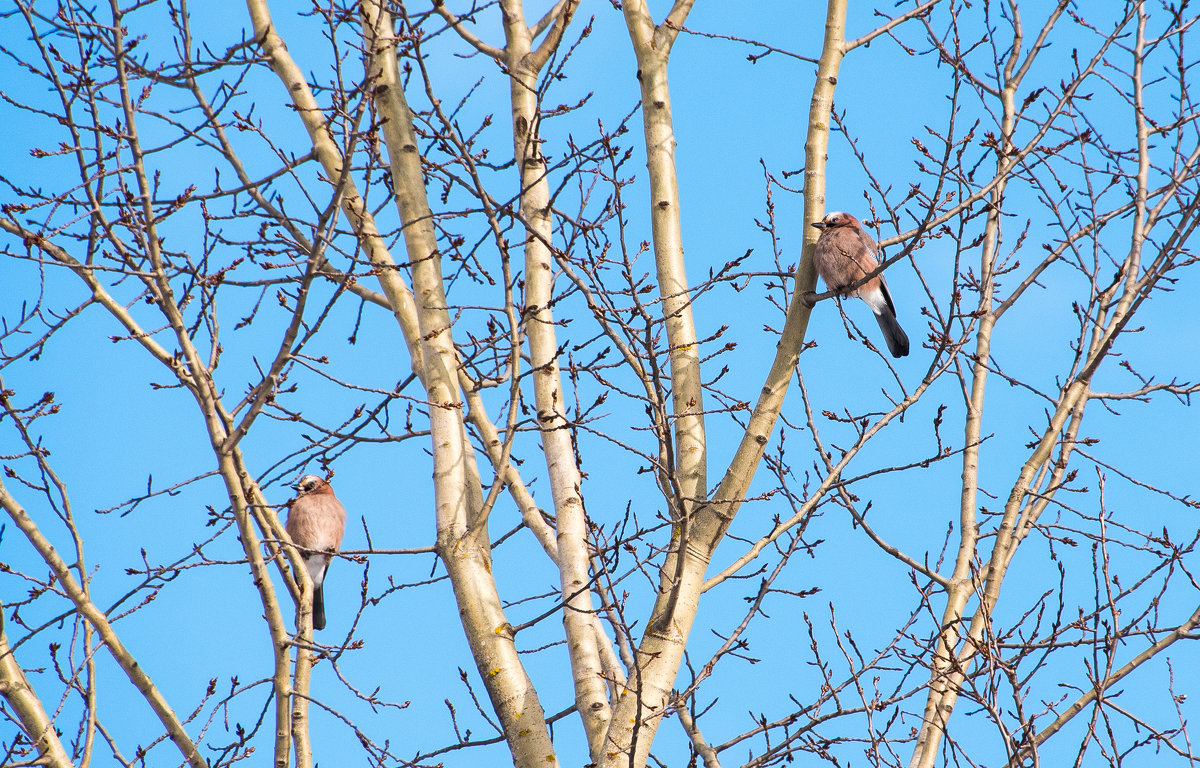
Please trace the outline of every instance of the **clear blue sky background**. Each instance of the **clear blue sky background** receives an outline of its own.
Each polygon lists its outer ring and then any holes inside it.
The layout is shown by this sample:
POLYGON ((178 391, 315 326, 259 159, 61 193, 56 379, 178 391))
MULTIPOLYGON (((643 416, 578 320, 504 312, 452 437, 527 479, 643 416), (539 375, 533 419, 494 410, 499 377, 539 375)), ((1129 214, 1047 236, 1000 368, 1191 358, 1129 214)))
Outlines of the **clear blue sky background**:
MULTIPOLYGON (((39 360, 9 365, 0 374, 22 404, 52 390, 63 411, 36 424, 57 473, 66 481, 84 538, 96 602, 109 606, 137 583, 124 569, 175 561, 208 535, 206 506, 226 507, 220 481, 205 480, 124 516, 95 514, 143 490, 151 474, 157 489, 208 470, 214 463, 195 406, 184 391, 149 387, 167 378, 133 343, 112 344, 116 323, 94 307, 59 333, 39 360)), ((775 176, 802 169, 813 66, 778 54, 750 64, 746 45, 682 35, 672 55, 672 88, 685 243, 692 282, 753 248, 746 270, 773 271, 770 240, 753 222, 765 219, 763 164, 775 176)), ((916 607, 905 567, 878 552, 841 509, 828 505, 805 538, 825 541, 810 558, 797 557, 777 588, 823 590, 809 599, 773 597, 749 638, 757 665, 726 659, 706 695, 720 697, 719 715, 702 722, 715 743, 752 726, 746 712, 774 718, 791 710, 789 693, 806 702, 820 681, 810 664, 805 611, 831 654, 830 607, 867 653, 916 607)), ((454 700, 462 727, 490 736, 458 680, 460 666, 482 697, 447 581, 427 589, 394 592, 354 630, 365 647, 342 656, 342 673, 362 690, 410 706, 373 715, 341 687, 326 663, 317 669, 313 690, 407 756, 433 733, 452 740, 443 698, 454 700)), ((182 714, 215 676, 220 696, 235 673, 243 686, 269 674, 270 646, 235 535, 228 530, 209 554, 232 562, 183 572, 148 608, 116 622, 120 635, 182 714)), ((917 176, 911 139, 946 123, 949 71, 882 38, 846 57, 835 99, 873 171, 898 200, 917 176)), ((390 548, 431 546, 434 534, 429 462, 420 440, 358 447, 336 461, 334 486, 351 516, 344 548, 390 548)), ((597 118, 610 127, 637 104, 636 68, 620 14, 607 3, 584 3, 572 30, 594 15, 594 34, 578 48, 567 79, 550 92, 551 105, 594 96, 576 116, 546 125, 546 153, 560 157, 565 134, 592 139, 597 118)), ((1103 438, 1095 453, 1146 482, 1196 496, 1194 413, 1162 396, 1154 404, 1122 403, 1119 417, 1093 405, 1085 431, 1103 438)), ((854 488, 882 536, 919 559, 937 560, 950 525, 957 526, 960 464, 953 459, 930 468, 872 479, 854 488)), ((1076 324, 1067 298, 1080 286, 1077 274, 1053 268, 997 331, 992 354, 1007 372, 1049 392, 1068 363, 1076 324)), ((833 302, 815 310, 801 364, 814 410, 862 414, 885 409, 898 384, 879 359, 847 337, 833 302)), ((726 323, 739 347, 711 366, 730 365, 722 389, 753 403, 769 363, 782 319, 757 281, 740 293, 722 286, 696 302, 698 332, 704 337, 726 323)), ((1143 374, 1200 380, 1194 289, 1185 281, 1153 300, 1139 318, 1146 331, 1124 338, 1117 347, 1143 374)), ((825 10, 820 4, 782 0, 744 4, 699 2, 686 24, 691 29, 752 38, 814 58, 819 52, 825 10)), ((331 316, 326 343, 338 378, 389 390, 410 371, 403 341, 392 318, 368 307, 355 346, 340 343, 354 326, 357 304, 345 301, 331 316)), ((992 378, 981 479, 983 505, 999 509, 1043 417, 1043 401, 992 378)), ((615 522, 628 504, 645 521, 663 509, 649 476, 633 474, 638 464, 597 437, 582 438, 587 509, 603 525, 615 522)), ((464 127, 492 113, 497 120, 483 135, 500 158, 509 152, 507 87, 480 59, 451 58, 449 40, 429 47, 439 95, 453 101, 483 73, 490 78, 461 112, 464 127)), ((961 448, 961 400, 948 379, 850 466, 853 475, 934 451, 931 423, 940 402, 952 404, 942 437, 961 448)), ((283 315, 267 307, 252 328, 231 331, 257 295, 235 294, 223 308, 223 382, 232 398, 253 378, 252 361, 270 355, 283 315)), ((53 186, 71 178, 70 162, 31 159, 30 147, 53 147, 65 138, 58 126, 0 104, 8 135, 3 175, 53 186)), ((85 295, 74 276, 6 258, 0 283, 0 309, 9 318, 44 287, 48 308, 70 307, 85 295)), ((898 378, 910 388, 924 375, 933 353, 923 346, 925 293, 910 261, 892 266, 887 277, 914 354, 894 364, 898 378)), ((303 427, 263 422, 244 444, 252 471, 268 476, 271 501, 285 502, 297 468, 275 463, 303 445, 303 427)), ((156 730, 151 714, 104 654, 100 655, 107 691, 101 715, 128 755, 156 730)), ((495 565, 504 598, 555 590, 558 579, 530 537, 517 535, 498 550, 495 565)), ((1178 540, 1196 530, 1195 516, 1112 477, 1106 500, 1111 513, 1146 531, 1169 525, 1178 540)), ((707 594, 689 651, 699 664, 721 643, 707 628, 729 629, 758 585, 757 578, 723 585, 707 594)), ((1019 556, 999 611, 1002 623, 1026 608, 1029 597, 1057 587, 1056 565, 1041 541, 1031 541, 1019 556)), ((259 118, 286 151, 304 153, 308 144, 277 80, 263 69, 247 80, 259 118)), ((865 178, 842 135, 831 136, 827 206, 868 216, 865 178)), ((344 639, 358 601, 363 565, 340 561, 330 573, 327 643, 344 639)), ((301 65, 323 79, 329 70, 319 26, 275 4, 276 21, 301 65)), ((549 714, 573 703, 562 647, 525 657, 549 714)), ((298 399, 307 419, 339 423, 364 398, 305 376, 298 399)), ((194 6, 195 35, 219 51, 249 33, 244 7, 231 5, 217 13, 194 6)), ((648 238, 639 115, 622 141, 635 149, 625 175, 639 174, 639 184, 626 190, 630 242, 648 238)), ((1032 220, 1028 264, 1040 257, 1049 213, 1023 190, 1013 190, 1005 249, 1012 248, 1025 217, 1032 220)), ((776 188, 775 211, 783 266, 799 261, 802 238, 802 198, 776 188)), ((432 556, 370 558, 371 597, 378 596, 387 577, 413 582, 430 577, 432 556)), ((165 188, 212 187, 211 161, 184 149, 161 169, 165 188)), ((934 293, 951 291, 954 243, 943 237, 913 254, 934 293)), ((351 731, 319 711, 314 716, 318 760, 329 766, 358 749, 351 731)), ((1054 85, 1067 69, 1072 45, 1089 52, 1094 39, 1065 21, 1041 73, 1054 85)), ((718 482, 741 434, 724 418, 710 419, 710 483, 718 482)), ((746 506, 730 533, 754 539, 789 509, 779 501, 746 506)), ((1152 690, 1147 716, 1166 718, 1165 666, 1155 665, 1135 674, 1124 688, 1152 690)), ((1067 601, 1088 600, 1092 554, 1083 547, 1056 549, 1079 593, 1067 601)), ((0 62, 0 90, 36 104, 47 95, 8 58, 0 62)), ((41 573, 28 545, 9 526, 0 537, 0 559, 19 571, 41 573)), ((6 479, 8 487, 66 553, 70 543, 37 496, 6 479)), ((554 729, 562 764, 582 765, 586 751, 573 715, 554 729)), ((153 54, 170 55, 169 29, 148 12, 135 15, 153 54)), ((1132 115, 1096 85, 1097 97, 1114 102, 1101 129, 1130 144, 1132 115)), ((789 431, 789 455, 797 488, 813 462, 807 435, 789 431)), ((501 747, 447 755, 451 767, 507 764, 501 747)), ((540 451, 527 450, 523 472, 544 506, 550 506, 540 451)), ((1168 622, 1187 618, 1197 601, 1194 591, 1169 593, 1160 607, 1168 622)), ((170 228, 168 246, 199 253, 197 221, 170 228)), ((992 765, 1001 760, 1001 745, 984 725, 974 757, 992 765)), ((662 729, 658 752, 669 760, 684 753, 674 721, 662 729)), ((878 23, 866 5, 854 5, 847 37, 860 36, 878 23)), ((0 21, 5 46, 27 51, 19 18, 0 21)), ((1095 388, 1117 390, 1134 386, 1131 378, 1110 364, 1095 388)), ((1198 654, 1183 648, 1173 654, 1177 683, 1190 678, 1198 654)), ((630 583, 632 614, 645 615, 649 586, 636 575, 630 583)), ((273 168, 275 160, 243 136, 252 173, 273 168)), ((19 653, 25 667, 41 665, 47 640, 36 638, 19 653)), ((852 431, 821 419, 825 444, 847 445, 852 431)), ((877 332, 866 308, 854 301, 845 310, 875 340, 877 332)), ((494 518, 496 536, 518 520, 506 498, 494 518)), ((17 600, 28 585, 3 575, 0 600, 17 600)), ((731 539, 719 549, 714 569, 736 557, 746 545, 731 539)), ((606 422, 615 433, 642 416, 617 409, 606 422)), ((0 425, 0 454, 18 451, 11 423, 0 425)), ((1036 682, 1031 698, 1062 696, 1055 679, 1036 682)), ((511 608, 514 624, 545 609, 539 601, 511 608)), ((794 388, 784 414, 802 424, 802 404, 794 388)), ((1079 664, 1055 673, 1076 686, 1086 679, 1079 664)), ((1040 24, 1048 4, 1025 6, 1027 25, 1040 24)), ((263 685, 235 715, 243 721, 268 689, 263 685)), ((770 491, 774 479, 761 469, 751 494, 770 491)), ((964 706, 953 722, 961 737, 973 727, 964 706)), ((553 637, 557 619, 522 645, 553 637)), ((501 42, 497 25, 477 29, 491 43, 501 42)), ((747 752, 736 747, 724 759, 735 766, 747 752)), ((1072 499, 1094 513, 1095 495, 1072 499)), ((24 620, 34 625, 55 615, 48 610, 24 620)), ((152 764, 173 764, 161 746, 152 764)), ((550 4, 530 2, 531 19, 550 4)))

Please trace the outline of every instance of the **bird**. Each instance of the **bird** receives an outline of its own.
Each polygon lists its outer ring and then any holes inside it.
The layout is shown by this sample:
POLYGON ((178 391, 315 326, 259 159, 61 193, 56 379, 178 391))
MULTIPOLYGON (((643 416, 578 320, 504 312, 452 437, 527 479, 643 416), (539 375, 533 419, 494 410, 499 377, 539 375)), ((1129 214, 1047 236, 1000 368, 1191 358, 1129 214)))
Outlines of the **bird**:
POLYGON ((302 476, 294 487, 298 493, 297 497, 288 503, 288 515, 285 528, 294 545, 300 549, 306 569, 313 583, 313 629, 320 630, 326 626, 323 593, 323 582, 333 556, 337 552, 344 534, 346 514, 344 509, 327 480, 315 475, 302 476))
POLYGON ((883 274, 876 275, 854 289, 846 288, 878 268, 876 243, 865 231, 860 221, 854 215, 836 210, 827 214, 822 220, 811 225, 822 231, 815 246, 814 260, 817 270, 829 288, 844 296, 861 298, 871 308, 882 331, 891 355, 896 358, 908 356, 910 347, 908 338, 898 323, 894 304, 883 274))

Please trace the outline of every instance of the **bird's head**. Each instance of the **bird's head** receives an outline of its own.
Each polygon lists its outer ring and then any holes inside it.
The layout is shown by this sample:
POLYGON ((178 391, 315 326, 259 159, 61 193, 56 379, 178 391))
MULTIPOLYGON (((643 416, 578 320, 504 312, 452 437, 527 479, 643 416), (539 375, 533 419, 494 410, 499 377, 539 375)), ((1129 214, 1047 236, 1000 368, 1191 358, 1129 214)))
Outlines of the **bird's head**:
POLYGON ((839 211, 834 211, 827 214, 821 221, 812 223, 812 226, 821 230, 840 227, 851 227, 856 226, 861 227, 857 219, 851 214, 839 211))
POLYGON ((318 476, 310 474, 302 477, 293 487, 301 494, 310 493, 324 486, 327 486, 327 481, 318 476))

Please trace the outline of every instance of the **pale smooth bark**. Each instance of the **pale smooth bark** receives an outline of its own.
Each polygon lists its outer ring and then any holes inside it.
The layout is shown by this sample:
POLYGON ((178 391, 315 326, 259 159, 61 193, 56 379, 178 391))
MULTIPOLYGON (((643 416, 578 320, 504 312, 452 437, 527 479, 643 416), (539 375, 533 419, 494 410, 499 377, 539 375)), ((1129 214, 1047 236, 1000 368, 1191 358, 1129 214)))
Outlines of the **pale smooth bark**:
POLYGON ((302 70, 291 56, 286 44, 275 28, 266 0, 246 0, 256 40, 269 64, 284 86, 309 136, 316 158, 329 178, 345 185, 341 206, 359 237, 360 244, 369 260, 376 268, 375 274, 388 300, 390 308, 401 327, 412 357, 414 371, 422 371, 417 315, 413 296, 398 272, 396 263, 386 248, 373 217, 352 179, 344 172, 343 159, 333 139, 323 112, 316 100, 302 70))
POLYGON ((551 305, 554 289, 553 226, 545 158, 541 154, 538 78, 540 69, 559 40, 578 2, 560 3, 557 18, 539 49, 533 50, 533 30, 527 25, 521 0, 504 0, 501 4, 506 43, 502 59, 509 78, 514 157, 521 176, 520 213, 525 229, 525 305, 522 315, 528 343, 537 416, 553 501, 564 627, 571 664, 576 707, 585 728, 592 760, 597 761, 611 714, 600 650, 590 579, 586 518, 581 493, 582 478, 576 462, 572 431, 566 412, 567 396, 558 362, 558 342, 551 305))
MULTIPOLYGON (((38 751, 40 764, 55 768, 70 768, 74 765, 63 746, 53 721, 46 712, 38 695, 34 692, 8 643, 7 635, 0 626, 0 695, 16 715, 25 735, 38 751)), ((0 495, 5 493, 0 482, 0 495)))
MULTIPOLYGON (((840 65, 846 53, 845 30, 846 0, 831 0, 828 4, 824 38, 811 98, 806 135, 805 152, 803 250, 794 278, 794 287, 777 351, 742 439, 714 497, 713 509, 720 510, 726 525, 731 521, 747 492, 768 444, 798 363, 812 309, 804 297, 815 289, 817 273, 812 257, 819 232, 808 224, 823 219, 825 208, 826 171, 830 116, 840 65)), ((735 564, 721 573, 730 573, 741 565, 735 564)), ((701 583, 702 590, 711 584, 701 583)))
POLYGON ((670 50, 693 4, 687 0, 677 0, 661 25, 656 25, 644 0, 633 0, 622 5, 638 68, 648 172, 652 236, 659 295, 669 349, 672 410, 655 415, 661 435, 659 481, 674 525, 670 552, 660 574, 659 592, 648 628, 650 634, 670 636, 679 609, 683 550, 690 546, 692 519, 696 506, 707 497, 707 459, 699 347, 684 256, 675 153, 676 149, 669 88, 668 67, 670 50))
MULTIPOLYGON (((688 517, 688 530, 681 563, 668 556, 654 618, 637 651, 637 665, 615 707, 602 766, 646 765, 655 732, 671 701, 671 693, 704 584, 704 577, 713 553, 737 511, 770 439, 798 358, 811 310, 801 298, 814 287, 816 274, 811 255, 816 236, 805 232, 806 241, 787 317, 775 357, 741 443, 710 503, 699 505, 688 517), (674 591, 674 605, 667 594, 674 591), (666 631, 652 631, 661 625, 666 631)), ((629 1, 623 5, 641 70, 648 148, 656 138, 659 143, 648 154, 662 164, 671 164, 671 172, 654 182, 656 160, 649 160, 655 221, 664 226, 664 258, 656 258, 662 284, 664 272, 678 280, 683 272, 673 270, 673 257, 683 255, 677 240, 673 242, 672 218, 678 222, 678 200, 673 171, 674 140, 669 131, 669 99, 666 89, 666 56, 691 3, 677 3, 664 25, 655 28, 643 3, 629 1)), ((805 194, 805 221, 818 220, 823 213, 824 168, 832 93, 843 52, 845 0, 829 2, 826 32, 809 121, 805 194)), ((702 418, 698 398, 693 419, 680 419, 678 388, 675 401, 680 464, 688 463, 690 473, 679 472, 681 486, 695 490, 697 498, 704 498, 702 418)), ((671 340, 673 386, 688 386, 688 353, 671 340), (677 350, 682 364, 677 381, 675 364, 677 350)), ((673 293, 662 287, 665 314, 667 296, 690 313, 687 293, 673 293)), ((675 319, 677 331, 686 325, 682 308, 675 319)), ((684 416, 693 403, 685 401, 684 416)))
MULTIPOLYGON (((272 67, 283 82, 313 143, 314 153, 328 177, 346 185, 341 204, 375 269, 389 306, 400 325, 417 372, 428 394, 434 451, 438 544, 459 600, 467 638, 518 765, 552 765, 555 759, 540 703, 521 664, 491 576, 486 520, 476 520, 482 502, 478 478, 465 432, 457 360, 452 341, 431 214, 423 188, 419 157, 409 111, 399 82, 391 17, 376 3, 363 3, 368 51, 368 77, 378 112, 388 118, 383 124, 395 190, 396 205, 405 224, 405 242, 414 282, 413 292, 404 283, 371 215, 352 180, 343 172, 343 160, 327 129, 327 123, 306 81, 271 22, 268 6, 261 0, 247 0, 256 37, 272 67)), ((512 472, 505 482, 513 489, 520 489, 512 472)), ((536 509, 526 504, 527 518, 536 509)))
POLYGON ((458 363, 444 289, 440 257, 425 189, 412 117, 402 89, 396 57, 396 41, 391 15, 377 2, 363 2, 370 83, 378 111, 382 116, 397 209, 404 224, 404 240, 411 269, 432 438, 438 551, 450 577, 468 643, 517 766, 553 766, 558 764, 539 699, 517 653, 512 628, 505 616, 491 571, 491 555, 486 516, 481 518, 482 495, 464 425, 462 396, 458 386, 458 363))
MULTIPOLYGON (((921 726, 910 762, 910 768, 932 768, 970 665, 986 643, 991 617, 1015 551, 1061 485, 1089 397, 1090 379, 1108 354, 1117 332, 1123 327, 1145 282, 1139 279, 1140 251, 1146 225, 1145 206, 1147 187, 1147 135, 1140 103, 1134 105, 1138 123, 1140 170, 1137 187, 1134 238, 1122 269, 1124 291, 1109 315, 1097 318, 1082 365, 1062 389, 1049 422, 1011 488, 992 551, 978 573, 976 567, 980 532, 976 517, 979 474, 979 460, 991 338, 996 321, 1007 306, 994 306, 994 273, 999 248, 1004 195, 1013 146, 1012 138, 1018 117, 1017 94, 1022 79, 1064 8, 1061 3, 1049 18, 1022 61, 1020 14, 1014 15, 1014 44, 1003 70, 1003 87, 999 94, 1003 110, 997 166, 998 182, 991 194, 981 250, 979 320, 965 427, 958 552, 931 664, 930 682, 921 726), (974 595, 979 603, 968 617, 967 604, 974 595)), ((1140 57, 1134 52, 1135 93, 1141 96, 1140 57)), ((1137 51, 1142 49, 1145 16, 1139 25, 1137 51)), ((1107 306, 1113 296, 1101 296, 1099 306, 1107 306)))
POLYGON ((632 0, 622 5, 638 66, 647 161, 654 254, 661 306, 667 333, 671 371, 674 466, 661 468, 660 472, 671 476, 664 486, 679 497, 680 509, 671 512, 685 516, 707 493, 707 461, 699 349, 684 255, 675 154, 677 143, 674 134, 668 78, 668 64, 671 47, 693 3, 677 0, 663 24, 655 26, 644 1, 632 0))
MULTIPOLYGON (((581 494, 582 477, 575 459, 575 448, 566 409, 567 395, 557 357, 559 345, 551 307, 554 294, 554 248, 549 185, 541 145, 538 81, 541 71, 558 46, 578 4, 577 0, 561 0, 534 26, 527 25, 521 0, 505 0, 500 7, 506 43, 503 50, 489 45, 467 30, 443 4, 434 7, 476 50, 495 59, 504 68, 509 80, 514 159, 520 176, 520 219, 525 228, 525 297, 522 327, 528 341, 537 419, 555 512, 554 540, 546 542, 542 528, 530 526, 559 569, 564 628, 571 665, 576 710, 580 714, 593 760, 597 760, 610 717, 608 691, 612 682, 625 679, 594 608, 589 568, 590 558, 585 511, 581 494), (535 39, 545 31, 545 38, 534 48, 535 39)), ((540 522, 540 514, 520 485, 521 493, 513 495, 528 522, 540 522)), ((515 470, 496 459, 497 439, 484 437, 493 465, 516 478, 515 470)))

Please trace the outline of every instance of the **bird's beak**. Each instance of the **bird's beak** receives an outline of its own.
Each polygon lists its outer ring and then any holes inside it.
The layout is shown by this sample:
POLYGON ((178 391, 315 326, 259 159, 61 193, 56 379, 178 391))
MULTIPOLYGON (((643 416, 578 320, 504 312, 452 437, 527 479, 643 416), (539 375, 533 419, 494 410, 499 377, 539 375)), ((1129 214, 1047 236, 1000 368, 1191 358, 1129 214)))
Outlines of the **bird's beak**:
POLYGON ((823 222, 817 221, 819 222, 814 222, 810 225, 821 230, 825 229, 828 226, 823 222))

